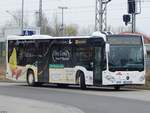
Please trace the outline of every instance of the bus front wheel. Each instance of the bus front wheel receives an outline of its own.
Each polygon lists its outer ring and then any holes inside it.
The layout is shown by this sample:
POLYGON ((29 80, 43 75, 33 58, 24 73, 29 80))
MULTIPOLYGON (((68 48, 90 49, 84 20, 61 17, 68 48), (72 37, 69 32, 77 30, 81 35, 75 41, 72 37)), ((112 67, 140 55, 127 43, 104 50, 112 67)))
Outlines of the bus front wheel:
POLYGON ((29 70, 27 73, 27 84, 30 86, 35 86, 35 79, 34 74, 32 70, 29 70))
POLYGON ((79 74, 79 83, 80 87, 82 90, 86 89, 85 79, 84 74, 85 73, 81 72, 79 74))
POLYGON ((120 90, 120 86, 114 86, 114 88, 116 91, 120 90))

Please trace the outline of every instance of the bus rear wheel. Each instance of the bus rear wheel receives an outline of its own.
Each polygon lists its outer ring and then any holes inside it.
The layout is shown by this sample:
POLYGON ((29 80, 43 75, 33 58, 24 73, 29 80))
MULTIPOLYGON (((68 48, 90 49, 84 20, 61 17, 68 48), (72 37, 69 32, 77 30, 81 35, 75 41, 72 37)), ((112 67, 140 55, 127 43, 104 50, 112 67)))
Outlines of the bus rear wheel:
POLYGON ((79 84, 81 89, 84 90, 86 89, 85 79, 84 74, 83 72, 79 72, 79 84))
POLYGON ((35 86, 35 79, 34 74, 32 70, 29 70, 27 73, 27 84, 30 86, 35 86))

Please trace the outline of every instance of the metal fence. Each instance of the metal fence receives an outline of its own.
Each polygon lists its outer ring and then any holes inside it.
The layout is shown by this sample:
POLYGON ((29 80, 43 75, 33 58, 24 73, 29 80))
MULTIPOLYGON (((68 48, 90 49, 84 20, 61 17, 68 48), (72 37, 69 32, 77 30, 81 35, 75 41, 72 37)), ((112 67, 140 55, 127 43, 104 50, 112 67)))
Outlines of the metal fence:
POLYGON ((150 67, 150 59, 146 59, 145 62, 146 62, 146 66, 147 68, 150 67))
POLYGON ((6 52, 5 46, 6 48, 5 42, 0 42, 0 76, 4 76, 6 72, 6 53, 5 50, 6 52))

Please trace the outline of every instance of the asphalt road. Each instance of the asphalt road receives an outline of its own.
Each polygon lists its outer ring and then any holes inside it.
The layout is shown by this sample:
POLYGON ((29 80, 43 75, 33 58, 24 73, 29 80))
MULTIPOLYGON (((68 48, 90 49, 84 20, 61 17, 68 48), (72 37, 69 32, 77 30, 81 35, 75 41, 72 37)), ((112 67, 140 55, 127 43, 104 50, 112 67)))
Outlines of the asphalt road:
MULTIPOLYGON (((54 103, 59 105, 68 106, 79 109, 81 112, 86 113, 150 113, 150 91, 138 90, 131 90, 124 89, 120 91, 113 91, 112 89, 102 88, 88 88, 87 90, 83 91, 78 88, 79 87, 63 88, 58 88, 54 86, 48 85, 47 85, 43 87, 29 87, 21 83, 0 83, 0 95, 2 96, 15 97, 20 98, 49 103, 51 104, 54 103)), ((69 113, 73 113, 75 112, 71 112, 69 113)), ((79 113, 78 110, 77 113, 79 113)))

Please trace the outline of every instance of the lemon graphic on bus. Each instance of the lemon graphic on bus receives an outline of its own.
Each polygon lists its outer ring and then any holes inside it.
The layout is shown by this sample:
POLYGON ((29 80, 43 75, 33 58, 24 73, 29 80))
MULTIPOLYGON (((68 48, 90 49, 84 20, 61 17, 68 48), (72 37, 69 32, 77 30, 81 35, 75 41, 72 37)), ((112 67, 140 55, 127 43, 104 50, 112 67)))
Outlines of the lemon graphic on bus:
POLYGON ((17 80, 21 74, 21 70, 17 68, 17 53, 15 48, 14 47, 11 55, 9 59, 9 62, 10 68, 12 72, 12 77, 15 77, 17 80))

